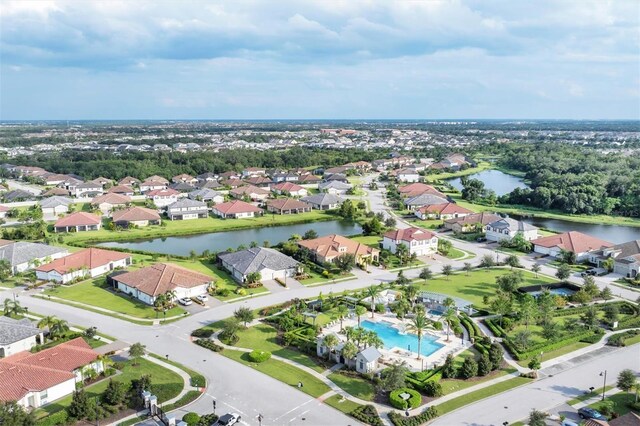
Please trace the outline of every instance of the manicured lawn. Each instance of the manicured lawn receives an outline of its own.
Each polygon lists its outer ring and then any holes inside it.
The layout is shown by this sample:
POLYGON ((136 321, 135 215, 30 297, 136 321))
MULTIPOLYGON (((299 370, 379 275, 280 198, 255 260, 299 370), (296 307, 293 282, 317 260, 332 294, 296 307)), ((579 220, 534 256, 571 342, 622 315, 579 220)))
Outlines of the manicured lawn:
POLYGON ((325 284, 332 283, 336 280, 343 280, 355 278, 355 277, 352 273, 342 274, 333 274, 328 277, 324 276, 316 271, 310 270, 307 272, 311 277, 298 281, 302 284, 305 285, 325 284))
POLYGON ((466 256, 467 256, 467 252, 464 251, 453 247, 449 250, 448 255, 444 256, 450 259, 460 259, 466 256))
POLYGON ((483 399, 506 391, 519 386, 529 383, 532 379, 517 377, 487 387, 461 396, 445 402, 436 406, 439 415, 443 415, 447 413, 467 405, 483 399))
MULTIPOLYGON (((512 367, 507 367, 503 369, 494 371, 483 377, 475 377, 472 379, 467 380, 457 379, 440 379, 439 381, 442 386, 443 391, 445 395, 473 386, 514 372, 517 370, 512 367)), ((478 360, 475 351, 467 349, 454 358, 454 364, 459 370, 467 357, 472 357, 478 360)))
POLYGON ((333 395, 322 402, 346 414, 350 414, 352 412, 356 409, 362 406, 362 405, 344 398, 340 395, 333 395))
MULTIPOLYGON (((97 307, 111 310, 118 313, 145 319, 152 319, 163 315, 157 312, 154 308, 124 294, 119 294, 107 289, 104 276, 93 279, 84 281, 80 283, 68 286, 61 286, 47 290, 44 294, 61 298, 66 300, 78 302, 97 307)), ((183 314, 185 311, 179 307, 174 307, 165 314, 169 317, 183 314)))
POLYGON ((239 351, 225 349, 221 354, 233 360, 241 363, 270 376, 275 379, 287 384, 293 387, 297 387, 298 382, 302 382, 303 386, 300 390, 314 397, 318 397, 330 391, 329 386, 310 374, 298 368, 281 361, 272 358, 264 362, 257 364, 250 362, 247 354, 243 352, 239 351))
POLYGON ((375 395, 374 385, 366 379, 360 377, 343 374, 338 371, 329 375, 328 378, 349 394, 360 399, 368 401, 372 401, 375 395))
MULTIPOLYGON (((559 357, 580 349, 584 348, 590 345, 590 343, 580 342, 577 342, 570 344, 556 350, 551 351, 542 353, 544 354, 540 358, 541 362, 547 361, 557 357, 559 357)), ((518 364, 524 367, 528 367, 529 360, 518 361, 518 364)))
POLYGON ((155 358, 172 365, 181 369, 189 374, 191 381, 192 385, 196 384, 201 387, 205 386, 207 380, 201 374, 196 372, 181 364, 172 360, 167 359, 164 357, 151 353, 148 355, 155 358))
MULTIPOLYGON (((184 386, 184 382, 178 374, 159 365, 145 359, 140 359, 135 367, 131 361, 124 362, 122 373, 112 377, 113 380, 128 384, 134 379, 138 379, 143 375, 151 375, 151 389, 152 393, 158 396, 158 402, 161 403, 177 396, 182 390, 184 386)), ((41 417, 61 410, 65 408, 71 403, 72 397, 68 396, 36 410, 36 416, 41 417)), ((87 394, 90 399, 100 395, 107 387, 109 379, 105 379, 100 382, 85 388, 87 394)))
POLYGON ((382 238, 379 236, 375 235, 367 236, 363 235, 361 236, 351 237, 350 239, 357 242, 367 245, 374 248, 379 249, 382 238))
MULTIPOLYGON (((616 394, 610 396, 606 396, 605 401, 613 401, 614 405, 613 410, 616 413, 620 415, 624 415, 633 410, 628 406, 635 401, 635 396, 631 393, 627 393, 623 391, 616 394)), ((600 408, 604 401, 600 401, 590 405, 588 406, 600 411, 600 408)), ((637 413, 637 411, 633 411, 637 413)))
MULTIPOLYGON (((578 403, 592 398, 601 395, 602 393, 603 388, 598 388, 593 390, 593 391, 583 395, 577 397, 568 401, 567 400, 567 404, 572 405, 574 405, 578 403)), ((605 391, 613 388, 615 386, 613 385, 609 385, 605 387, 605 391)))
POLYGON ((0 287, 8 288, 12 288, 19 287, 23 285, 25 281, 24 279, 18 276, 12 276, 0 282, 0 287))
MULTIPOLYGON (((445 294, 461 298, 466 300, 481 308, 487 308, 482 299, 485 295, 489 297, 494 296, 497 290, 496 277, 509 273, 510 269, 500 268, 492 268, 488 269, 475 269, 467 275, 462 272, 454 274, 448 277, 440 277, 428 280, 426 285, 424 280, 419 279, 414 282, 419 285, 421 290, 445 294)), ((524 278, 522 286, 526 286, 540 284, 547 284, 557 282, 555 279, 540 275, 536 279, 534 274, 528 271, 522 270, 524 278)))

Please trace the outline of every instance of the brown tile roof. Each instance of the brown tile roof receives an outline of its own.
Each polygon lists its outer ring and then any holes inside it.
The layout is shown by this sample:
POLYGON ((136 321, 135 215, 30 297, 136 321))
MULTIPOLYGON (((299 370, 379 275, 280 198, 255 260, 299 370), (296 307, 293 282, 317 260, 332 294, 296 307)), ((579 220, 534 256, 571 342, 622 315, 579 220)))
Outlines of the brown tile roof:
POLYGON ((260 195, 268 195, 270 191, 251 185, 245 185, 247 186, 242 186, 231 190, 229 193, 238 196, 247 195, 249 196, 253 194, 260 195))
POLYGON ((501 217, 495 214, 484 212, 480 213, 476 213, 472 214, 462 217, 449 219, 444 222, 451 224, 456 223, 463 225, 468 225, 475 224, 479 223, 483 225, 487 225, 501 219, 501 217))
POLYGON ((170 182, 165 178, 161 176, 155 175, 154 175, 149 177, 144 181, 149 182, 153 182, 167 184, 170 182))
POLYGON ((117 185, 108 189, 107 193, 122 193, 124 194, 133 193, 134 191, 132 187, 127 185, 117 185))
POLYGON ((132 185, 140 183, 140 180, 136 178, 130 177, 132 176, 127 176, 119 181, 118 184, 121 185, 132 185))
POLYGON ((166 263, 160 263, 140 269, 115 276, 113 280, 125 284, 153 297, 165 293, 178 287, 186 288, 190 288, 213 282, 214 278, 210 276, 175 265, 166 263))
POLYGON ((280 183, 272 186, 271 188, 277 190, 287 192, 295 192, 306 189, 301 186, 294 183, 288 182, 282 182, 280 183))
POLYGON ((285 198, 270 200, 266 203, 272 207, 279 210, 285 210, 306 209, 311 209, 311 205, 307 203, 295 199, 287 198, 285 198))
POLYGON ((418 211, 422 213, 435 213, 443 215, 446 214, 462 213, 471 214, 474 212, 461 206, 455 203, 445 203, 443 204, 438 204, 428 205, 421 207, 418 211))
POLYGON ((96 197, 92 199, 91 204, 97 205, 103 203, 107 203, 113 205, 124 205, 132 202, 130 197, 126 195, 115 193, 107 193, 96 197))
POLYGON ((427 184, 421 183, 412 183, 410 184, 398 187, 398 191, 401 193, 410 193, 416 191, 436 190, 433 186, 427 184))
POLYGON ((101 218, 92 213, 84 212, 76 212, 70 214, 67 216, 60 219, 55 223, 54 227, 84 226, 93 225, 97 225, 101 224, 101 218))
POLYGON ((406 242, 428 240, 434 237, 436 235, 430 231, 419 228, 413 227, 412 228, 392 230, 385 233, 384 237, 397 241, 397 240, 408 241, 406 242))
POLYGON ((146 208, 140 207, 131 207, 126 209, 116 211, 112 213, 112 218, 113 222, 122 222, 143 221, 147 220, 150 221, 156 221, 160 220, 160 215, 154 210, 146 208))
POLYGON ((575 253, 585 253, 585 252, 613 246, 613 243, 608 242, 577 231, 570 231, 565 233, 548 236, 530 241, 535 245, 549 248, 556 247, 575 253))
POLYGON ((40 266, 35 269, 38 271, 47 272, 56 271, 63 274, 86 267, 90 269, 109 264, 111 262, 125 259, 132 256, 130 254, 114 251, 95 248, 87 248, 58 259, 46 264, 40 266))
POLYGON ((378 250, 336 234, 326 236, 317 238, 316 239, 304 240, 297 242, 300 246, 312 251, 325 258, 331 258, 339 256, 345 253, 345 252, 340 251, 340 248, 346 248, 346 253, 350 253, 356 255, 369 255, 380 251, 378 250))
POLYGON ((306 175, 301 176, 298 182, 301 183, 308 183, 312 182, 314 183, 322 180, 321 179, 321 178, 315 175, 310 174, 306 174, 306 175))
POLYGON ((174 182, 182 181, 185 182, 191 181, 195 179, 193 176, 186 174, 180 174, 173 177, 172 180, 174 182))
POLYGON ((238 187, 246 184, 245 183, 245 182, 239 179, 235 178, 229 178, 231 179, 226 179, 221 182, 224 185, 228 186, 232 188, 238 187))
POLYGON ((640 426, 640 415, 633 412, 629 412, 626 414, 616 418, 609 421, 609 426, 640 426))
POLYGON ((55 196, 68 196, 70 195, 70 191, 63 188, 54 187, 56 188, 52 188, 41 195, 44 197, 55 196))
POLYGON ((246 182, 252 185, 264 184, 268 184, 273 182, 270 178, 262 176, 255 176, 257 177, 253 177, 243 180, 246 182))
POLYGON ((146 193, 146 196, 150 197, 154 197, 158 196, 163 197, 173 196, 177 196, 181 193, 171 188, 167 188, 169 189, 158 189, 150 191, 146 193))
POLYGON ((218 211, 224 214, 233 214, 249 212, 261 212, 261 209, 249 203, 239 200, 235 200, 233 201, 216 204, 213 208, 218 211))

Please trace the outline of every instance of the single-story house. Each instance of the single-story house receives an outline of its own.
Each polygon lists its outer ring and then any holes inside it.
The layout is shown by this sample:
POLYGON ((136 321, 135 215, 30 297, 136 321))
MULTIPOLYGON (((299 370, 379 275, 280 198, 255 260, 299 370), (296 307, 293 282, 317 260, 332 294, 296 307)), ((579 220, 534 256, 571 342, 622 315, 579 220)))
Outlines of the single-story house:
POLYGON ((382 248, 388 250, 395 254, 399 245, 403 244, 407 247, 409 255, 424 256, 436 254, 438 247, 438 237, 430 231, 414 227, 404 229, 390 230, 383 235, 382 248))
POLYGON ((261 274, 261 280, 287 279, 285 277, 294 277, 298 272, 300 265, 296 260, 274 249, 259 247, 255 247, 239 251, 219 254, 218 259, 223 267, 239 282, 245 282, 249 274, 257 272, 261 274))
POLYGON ((563 251, 575 253, 577 262, 579 262, 587 258, 589 252, 605 248, 612 247, 614 244, 580 232, 574 231, 570 231, 564 233, 538 238, 532 241, 534 252, 558 258, 561 257, 563 251))
POLYGON ((423 220, 434 219, 439 219, 444 220, 466 216, 474 212, 455 203, 445 203, 443 204, 438 204, 426 205, 421 207, 415 211, 415 216, 423 220))
POLYGON ((395 173, 396 177, 399 182, 417 182, 420 180, 420 176, 418 172, 414 169, 406 168, 399 170, 395 173))
POLYGON ((461 217, 444 220, 444 227, 458 233, 479 232, 485 232, 487 224, 497 221, 501 219, 501 217, 495 214, 484 212, 480 213, 474 213, 461 217))
POLYGON ((41 194, 42 197, 48 197, 57 196, 70 197, 71 194, 70 191, 64 188, 54 187, 41 194))
POLYGON ((80 279, 93 278, 111 271, 118 268, 125 268, 133 263, 131 254, 116 251, 93 248, 87 248, 45 264, 41 265, 36 268, 36 276, 38 280, 51 281, 65 284, 80 279))
POLYGON ((7 260, 10 265, 12 274, 20 273, 33 268, 37 265, 49 262, 67 255, 69 250, 63 248, 40 243, 34 243, 21 241, 15 242, 9 242, 5 244, 6 240, 0 240, 0 260, 7 260))
POLYGON ((495 241, 510 240, 519 234, 527 241, 535 240, 538 236, 538 228, 527 223, 509 218, 502 218, 499 220, 491 223, 486 226, 486 237, 488 241, 495 241))
POLYGON ((85 212, 75 212, 58 220, 54 225, 54 232, 69 232, 76 231, 76 232, 97 230, 101 229, 102 225, 101 217, 94 215, 96 214, 85 212))
POLYGON ((259 176, 263 176, 267 173, 265 168, 255 167, 247 167, 249 168, 245 168, 242 172, 242 176, 245 177, 259 176))
POLYGON ((73 192, 74 192, 75 197, 79 198, 86 197, 93 197, 105 193, 101 184, 90 182, 83 182, 76 185, 73 192))
POLYGON ((48 198, 42 199, 39 203, 42 210, 43 216, 55 217, 60 215, 65 214, 69 211, 69 207, 75 202, 71 198, 59 196, 53 196, 48 198))
POLYGON ((198 181, 198 183, 209 182, 217 182, 217 181, 219 177, 217 174, 210 172, 206 172, 195 177, 198 181))
POLYGON ((308 173, 310 174, 305 174, 300 176, 298 182, 298 184, 303 185, 315 184, 321 181, 322 179, 318 176, 308 173))
POLYGON ((347 193, 353 186, 347 183, 332 180, 332 181, 323 182, 318 184, 319 191, 335 195, 342 195, 347 193))
POLYGON ((424 193, 414 197, 409 198, 404 201, 404 204, 408 210, 413 211, 418 209, 423 206, 435 204, 445 204, 450 203, 448 199, 432 194, 428 193, 424 193))
POLYGON ((272 176, 273 181, 277 183, 280 182, 298 182, 300 178, 299 174, 283 172, 285 173, 274 173, 272 176))
POLYGON ((129 186, 131 187, 139 185, 141 182, 139 179, 131 177, 132 176, 127 176, 119 181, 117 185, 124 186, 129 186))
POLYGON ((192 191, 196 189, 197 188, 193 185, 189 183, 183 182, 176 182, 178 183, 173 183, 169 185, 169 188, 179 192, 182 193, 187 193, 192 191))
POLYGON ((252 185, 258 187, 267 187, 274 183, 271 179, 265 176, 256 176, 248 178, 244 179, 244 180, 247 184, 252 185))
POLYGON ((588 253, 588 258, 589 262, 602 268, 602 262, 610 258, 614 258, 614 267, 613 272, 624 276, 628 278, 634 278, 640 275, 640 240, 635 240, 624 243, 615 245, 597 250, 592 251, 588 253))
POLYGON ((103 177, 98 177, 88 182, 99 184, 103 188, 108 185, 112 185, 113 184, 113 180, 103 177))
POLYGON ((359 352, 356 356, 356 371, 360 373, 370 373, 377 370, 380 367, 378 362, 382 355, 378 349, 374 346, 370 346, 359 352))
POLYGON ((153 175, 145 179, 145 182, 152 182, 161 183, 167 185, 169 184, 169 180, 161 176, 157 175, 153 175))
POLYGON ((330 235, 313 239, 297 241, 300 247, 309 251, 313 260, 319 263, 331 262, 341 255, 348 253, 353 254, 358 265, 363 265, 378 261, 380 250, 371 247, 336 234, 330 235))
POLYGON ((0 360, 0 400, 7 401, 15 401, 24 408, 37 408, 71 394, 76 390, 76 383, 82 381, 89 370, 100 373, 105 369, 103 363, 99 358, 99 354, 90 347, 82 337, 74 339, 35 353, 21 352, 0 360))
POLYGON ((311 205, 302 201, 294 199, 288 198, 284 199, 280 199, 268 200, 266 208, 268 212, 280 214, 294 214, 301 213, 310 212, 312 209, 311 205))
POLYGON ((133 186, 125 185, 117 185, 112 187, 107 190, 107 193, 113 193, 128 196, 133 196, 135 193, 135 189, 134 191, 133 186))
POLYGON ((222 184, 216 181, 199 181, 196 185, 197 188, 204 189, 212 189, 214 190, 223 188, 222 184))
POLYGON ((25 318, 19 320, 4 316, 0 316, 0 358, 4 358, 23 351, 30 351, 34 346, 43 342, 43 330, 35 326, 29 319, 25 318))
POLYGON ((241 176, 242 175, 234 171, 227 171, 222 173, 219 176, 220 179, 239 179, 241 176))
POLYGON ((6 192, 2 194, 2 199, 6 202, 14 202, 27 201, 31 201, 36 199, 35 195, 29 192, 19 189, 6 192))
POLYGON ((202 201, 195 200, 188 198, 183 198, 167 206, 167 216, 172 220, 185 220, 203 218, 208 217, 208 209, 207 204, 202 201))
POLYGON ((235 188, 229 191, 229 195, 234 198, 239 199, 247 198, 253 201, 262 201, 266 199, 269 195, 269 191, 251 185, 241 186, 242 187, 235 188))
POLYGON ((321 210, 328 210, 335 209, 339 207, 343 200, 335 195, 326 193, 322 193, 304 197, 301 200, 311 205, 314 209, 321 210))
POLYGON ((233 201, 220 203, 212 207, 212 213, 216 216, 224 218, 233 218, 237 219, 242 218, 251 218, 262 214, 263 210, 249 203, 239 200, 235 200, 233 201))
POLYGON ((242 186, 246 186, 246 183, 242 180, 235 178, 228 178, 230 179, 225 179, 221 181, 222 186, 228 187, 232 189, 237 188, 242 186))
POLYGON ((180 193, 173 189, 170 188, 166 189, 153 190, 146 193, 146 198, 152 200, 155 206, 159 208, 167 206, 174 203, 178 200, 180 193))
POLYGON ((323 358, 328 358, 337 363, 344 364, 362 374, 377 371, 380 367, 379 359, 383 356, 379 350, 373 346, 369 346, 357 353, 355 359, 346 359, 342 354, 342 350, 346 342, 344 335, 334 333, 330 333, 336 337, 339 343, 336 347, 332 349, 332 353, 327 355, 329 348, 324 345, 324 340, 327 335, 320 336, 316 339, 317 345, 317 356, 323 358))
POLYGON ((218 192, 211 189, 206 188, 202 188, 189 192, 188 197, 189 199, 202 201, 204 202, 216 204, 224 202, 224 195, 218 192))
POLYGON ((275 193, 281 195, 287 195, 297 197, 303 197, 308 195, 308 190, 305 188, 297 184, 289 182, 282 182, 275 185, 271 186, 271 190, 275 193))
POLYGON ((173 183, 183 183, 194 184, 198 181, 197 180, 196 178, 190 175, 186 174, 182 174, 175 176, 171 179, 173 183))
POLYGON ((115 208, 123 208, 129 205, 132 201, 129 196, 115 193, 108 193, 92 198, 91 205, 96 207, 105 215, 109 215, 111 211, 115 208))
POLYGON ((177 299, 193 297, 207 293, 208 289, 214 282, 214 278, 204 274, 169 263, 158 263, 141 269, 110 276, 110 280, 115 287, 149 305, 153 305, 157 297, 170 291, 174 291, 177 299))
POLYGON ((160 190, 166 189, 168 185, 168 183, 161 182, 157 181, 151 181, 147 180, 143 182, 139 185, 140 192, 145 193, 149 191, 160 190))
POLYGON ((41 180, 44 185, 50 186, 54 185, 58 185, 64 182, 69 178, 69 176, 64 174, 52 173, 48 173, 41 176, 40 177, 41 180))
POLYGON ((332 174, 324 179, 326 182, 335 181, 341 182, 344 183, 348 183, 347 175, 339 173, 334 173, 336 174, 332 174))
POLYGON ((112 214, 112 222, 118 226, 127 227, 133 225, 141 227, 151 225, 160 224, 161 220, 160 216, 157 211, 146 208, 134 206, 121 210, 114 211, 112 214))

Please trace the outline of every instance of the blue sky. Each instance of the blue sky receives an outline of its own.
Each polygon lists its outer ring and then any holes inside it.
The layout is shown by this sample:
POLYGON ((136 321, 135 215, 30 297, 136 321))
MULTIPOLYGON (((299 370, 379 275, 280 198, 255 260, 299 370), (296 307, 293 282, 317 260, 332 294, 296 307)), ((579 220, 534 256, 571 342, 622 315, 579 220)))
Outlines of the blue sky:
POLYGON ((640 119, 640 3, 636 0, 529 0, 412 1, 404 0, 286 1, 158 1, 134 0, 72 1, 3 0, 0 12, 0 119, 123 119, 408 118, 517 118, 640 119))

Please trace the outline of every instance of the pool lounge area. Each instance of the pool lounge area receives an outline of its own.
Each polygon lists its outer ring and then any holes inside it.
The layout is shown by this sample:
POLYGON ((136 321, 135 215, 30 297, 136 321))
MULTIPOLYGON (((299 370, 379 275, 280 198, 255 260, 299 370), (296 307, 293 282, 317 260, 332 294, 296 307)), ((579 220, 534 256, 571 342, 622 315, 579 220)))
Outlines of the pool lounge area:
POLYGON ((537 298, 547 288, 551 294, 558 295, 564 297, 568 297, 572 296, 575 292, 579 291, 580 287, 570 283, 555 283, 555 284, 528 286, 519 288, 518 291, 522 293, 526 293, 531 295, 537 298))
MULTIPOLYGON (((385 349, 390 350, 398 348, 412 352, 417 352, 418 348, 418 339, 417 335, 406 333, 401 333, 400 330, 391 323, 386 321, 373 322, 373 321, 366 320, 361 322, 361 327, 367 330, 371 330, 376 332, 380 338, 384 341, 385 349)), ((445 346, 445 345, 436 341, 440 338, 429 334, 422 336, 421 347, 421 355, 429 356, 445 346)))

